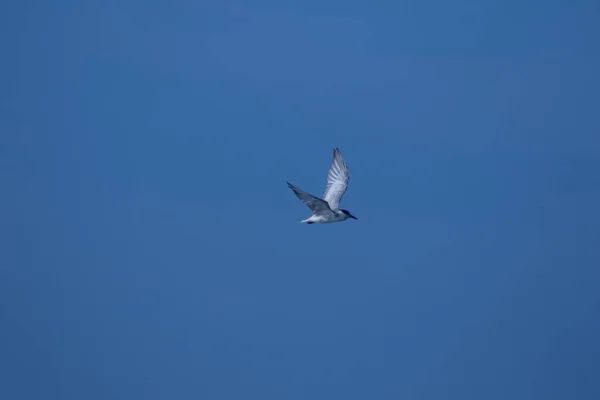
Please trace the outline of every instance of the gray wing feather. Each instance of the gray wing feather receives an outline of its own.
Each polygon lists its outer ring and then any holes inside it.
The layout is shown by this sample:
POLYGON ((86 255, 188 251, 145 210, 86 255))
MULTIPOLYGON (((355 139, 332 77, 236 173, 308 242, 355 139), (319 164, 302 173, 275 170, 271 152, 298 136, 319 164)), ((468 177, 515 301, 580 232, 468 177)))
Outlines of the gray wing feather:
POLYGON ((329 169, 327 185, 323 197, 324 199, 329 205, 332 210, 338 209, 341 200, 348 187, 349 179, 349 171, 342 154, 338 148, 333 149, 333 161, 329 169))
POLYGON ((325 201, 309 194, 297 187, 288 182, 287 181, 288 186, 292 189, 298 198, 311 209, 313 214, 328 212, 332 212, 331 211, 329 204, 325 201))

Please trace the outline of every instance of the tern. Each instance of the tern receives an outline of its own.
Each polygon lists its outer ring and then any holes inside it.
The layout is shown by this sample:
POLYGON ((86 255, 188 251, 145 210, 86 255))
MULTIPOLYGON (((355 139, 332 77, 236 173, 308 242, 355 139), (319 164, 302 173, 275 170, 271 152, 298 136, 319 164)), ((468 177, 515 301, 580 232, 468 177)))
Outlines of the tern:
POLYGON ((300 222, 303 223, 312 224, 315 223, 327 223, 340 222, 350 218, 359 220, 345 209, 340 209, 339 205, 342 198, 347 189, 349 180, 349 171, 342 154, 338 148, 333 148, 333 161, 329 170, 326 188, 322 199, 307 193, 287 181, 288 186, 292 189, 298 198, 312 210, 312 216, 300 222))

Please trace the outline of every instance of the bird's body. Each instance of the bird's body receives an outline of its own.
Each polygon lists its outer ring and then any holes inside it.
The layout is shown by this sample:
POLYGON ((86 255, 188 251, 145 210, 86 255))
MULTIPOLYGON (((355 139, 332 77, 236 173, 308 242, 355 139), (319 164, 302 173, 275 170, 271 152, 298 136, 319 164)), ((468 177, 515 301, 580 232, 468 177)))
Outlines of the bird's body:
POLYGON ((312 216, 300 222, 310 224, 317 223, 327 223, 340 222, 349 218, 358 219, 347 211, 339 208, 340 202, 348 186, 349 178, 348 168, 339 149, 335 148, 333 152, 333 161, 329 170, 327 185, 322 199, 309 194, 288 182, 288 186, 293 190, 297 197, 305 203, 312 211, 312 216))
POLYGON ((310 217, 300 222, 310 224, 317 223, 327 223, 340 222, 350 218, 350 216, 338 210, 330 212, 332 213, 314 215, 314 214, 310 217))

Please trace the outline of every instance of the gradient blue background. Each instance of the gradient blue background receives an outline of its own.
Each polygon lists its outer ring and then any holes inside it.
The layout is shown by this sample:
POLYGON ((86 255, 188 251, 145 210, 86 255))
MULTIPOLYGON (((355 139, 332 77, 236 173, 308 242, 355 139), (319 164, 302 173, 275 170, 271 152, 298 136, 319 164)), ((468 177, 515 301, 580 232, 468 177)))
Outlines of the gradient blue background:
POLYGON ((600 211, 600 4, 596 1, 394 1, 380 2, 332 1, 113 1, 12 1, 0 5, 0 68, 0 399, 461 399, 600 399, 600 211), (321 227, 297 224, 310 213, 285 185, 286 179, 315 195, 322 195, 333 146, 341 148, 351 169, 351 184, 342 204, 360 219, 321 227))

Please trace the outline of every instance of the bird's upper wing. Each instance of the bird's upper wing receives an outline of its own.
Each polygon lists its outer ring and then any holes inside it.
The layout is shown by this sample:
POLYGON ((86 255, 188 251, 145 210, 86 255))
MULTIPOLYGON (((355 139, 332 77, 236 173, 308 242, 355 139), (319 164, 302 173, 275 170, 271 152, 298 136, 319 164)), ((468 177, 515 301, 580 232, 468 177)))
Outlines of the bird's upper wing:
POLYGON ((288 186, 292 189, 298 198, 312 210, 313 214, 331 211, 329 204, 325 201, 309 194, 288 182, 287 181, 288 186))
POLYGON ((349 178, 349 171, 341 152, 337 147, 333 151, 333 161, 329 170, 327 184, 323 197, 333 211, 339 208, 339 204, 348 186, 349 178))

